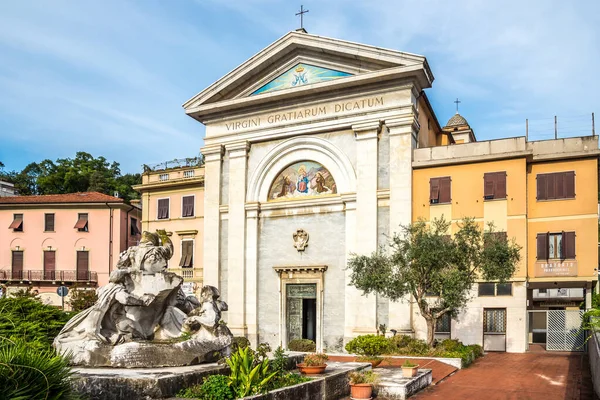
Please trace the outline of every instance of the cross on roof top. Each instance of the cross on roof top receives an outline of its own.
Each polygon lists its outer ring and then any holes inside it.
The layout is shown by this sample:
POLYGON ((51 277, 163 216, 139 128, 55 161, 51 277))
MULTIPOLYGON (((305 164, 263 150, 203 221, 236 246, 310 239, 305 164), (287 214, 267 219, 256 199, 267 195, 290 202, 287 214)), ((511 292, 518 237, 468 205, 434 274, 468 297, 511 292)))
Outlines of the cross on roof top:
POLYGON ((301 5, 301 10, 297 13, 294 15, 298 16, 299 14, 301 21, 301 28, 299 29, 304 29, 303 26, 303 16, 304 14, 309 12, 309 10, 305 10, 303 9, 303 5, 301 5))
POLYGON ((461 102, 457 97, 456 100, 454 102, 456 105, 456 112, 458 115, 458 106, 460 102, 461 104, 461 102))

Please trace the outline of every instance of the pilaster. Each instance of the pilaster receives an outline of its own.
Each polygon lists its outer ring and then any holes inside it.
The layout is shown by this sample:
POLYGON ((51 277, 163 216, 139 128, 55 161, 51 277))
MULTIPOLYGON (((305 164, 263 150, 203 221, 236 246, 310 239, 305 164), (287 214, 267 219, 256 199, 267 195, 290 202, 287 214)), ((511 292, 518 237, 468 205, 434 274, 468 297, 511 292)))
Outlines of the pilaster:
POLYGON ((210 285, 219 288, 220 278, 219 258, 220 218, 220 196, 221 164, 223 153, 223 145, 211 145, 201 149, 205 163, 204 211, 204 223, 203 244, 204 248, 203 265, 203 281, 205 285, 210 285))
POLYGON ((229 157, 229 193, 228 222, 228 246, 227 250, 228 258, 228 301, 229 310, 227 315, 229 328, 235 336, 246 336, 246 310, 245 306, 246 294, 246 273, 245 262, 246 234, 246 212, 245 208, 246 190, 248 143, 244 142, 230 144, 225 147, 229 157))
MULTIPOLYGON (((377 250, 377 213, 378 139, 381 128, 381 122, 377 120, 358 124, 351 126, 355 133, 357 152, 357 173, 356 196, 355 227, 354 233, 349 232, 349 237, 353 238, 354 244, 351 248, 357 254, 368 255, 377 250)), ((375 333, 377 329, 376 322, 376 295, 365 295, 354 287, 347 287, 347 298, 346 306, 349 312, 346 319, 346 330, 352 329, 352 336, 368 333, 375 333)))
MULTIPOLYGON (((400 231, 400 226, 412 223, 412 165, 413 151, 416 146, 419 127, 415 109, 412 114, 385 120, 385 124, 389 131, 390 167, 390 236, 400 231)), ((390 302, 389 313, 389 329, 395 329, 399 332, 412 330, 411 315, 412 315, 411 298, 409 297, 396 302, 390 302)))
POLYGON ((250 341, 251 347, 255 348, 258 344, 258 227, 260 212, 260 203, 254 202, 245 204, 246 216, 246 315, 247 337, 250 341))

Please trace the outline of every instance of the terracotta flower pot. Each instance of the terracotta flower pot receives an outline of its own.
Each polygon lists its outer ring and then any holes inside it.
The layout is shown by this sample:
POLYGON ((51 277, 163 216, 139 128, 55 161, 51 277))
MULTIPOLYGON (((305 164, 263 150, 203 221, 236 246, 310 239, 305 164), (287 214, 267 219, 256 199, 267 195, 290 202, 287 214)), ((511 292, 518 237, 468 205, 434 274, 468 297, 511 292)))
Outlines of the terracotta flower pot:
POLYGON ((417 376, 419 365, 412 367, 406 367, 402 366, 403 377, 407 378, 411 378, 417 376))
POLYGON ((355 360, 357 362, 367 362, 371 364, 373 369, 374 368, 378 366, 378 365, 382 363, 383 359, 384 358, 376 359, 363 359, 360 357, 356 357, 355 360))
POLYGON ((372 397, 372 385, 370 384, 351 384, 351 398, 354 399, 371 399, 372 397))
POLYGON ((297 364, 297 367, 302 374, 311 375, 322 374, 325 370, 327 366, 327 364, 320 365, 314 366, 307 366, 303 363, 299 363, 301 364, 297 364))

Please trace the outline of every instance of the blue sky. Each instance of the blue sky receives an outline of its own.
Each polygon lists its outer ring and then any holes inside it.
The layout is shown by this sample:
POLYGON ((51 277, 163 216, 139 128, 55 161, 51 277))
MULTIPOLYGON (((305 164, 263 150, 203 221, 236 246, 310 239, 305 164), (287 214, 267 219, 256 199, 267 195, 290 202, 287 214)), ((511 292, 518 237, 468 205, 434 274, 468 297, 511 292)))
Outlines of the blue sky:
POLYGON ((559 130, 566 135, 582 135, 591 133, 590 113, 600 110, 600 82, 597 71, 600 64, 600 1, 505 0, 491 1, 445 0, 311 1, 239 0, 102 0, 15 0, 0 2, 0 158, 7 170, 20 169, 30 162, 74 156, 76 151, 85 151, 120 162, 124 172, 140 172, 142 164, 198 155, 205 128, 185 115, 181 104, 272 42, 300 25, 294 14, 302 4, 310 10, 305 19, 305 28, 311 33, 426 55, 436 79, 427 92, 442 125, 453 115, 455 97, 461 98, 460 113, 468 119, 480 140, 524 134, 525 118, 531 119, 532 137, 551 138, 554 114, 559 116, 559 130))

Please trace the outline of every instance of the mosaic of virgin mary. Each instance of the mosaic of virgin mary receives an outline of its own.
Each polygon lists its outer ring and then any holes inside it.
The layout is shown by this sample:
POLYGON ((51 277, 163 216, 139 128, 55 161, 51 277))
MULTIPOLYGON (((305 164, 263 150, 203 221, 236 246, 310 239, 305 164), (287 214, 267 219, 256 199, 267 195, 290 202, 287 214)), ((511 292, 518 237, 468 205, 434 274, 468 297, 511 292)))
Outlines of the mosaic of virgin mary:
POLYGON ((280 172, 273 182, 269 192, 269 201, 328 195, 337 193, 337 188, 332 175, 325 167, 320 164, 313 161, 302 161, 290 165, 280 172))

